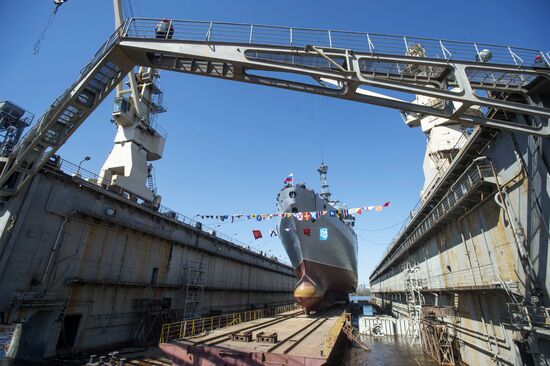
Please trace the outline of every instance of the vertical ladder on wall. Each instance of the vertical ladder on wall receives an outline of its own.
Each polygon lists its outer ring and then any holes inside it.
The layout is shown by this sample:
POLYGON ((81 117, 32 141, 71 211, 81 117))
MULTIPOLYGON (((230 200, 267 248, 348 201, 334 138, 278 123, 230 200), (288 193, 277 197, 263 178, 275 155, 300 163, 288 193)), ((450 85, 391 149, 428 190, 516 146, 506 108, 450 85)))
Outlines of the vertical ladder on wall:
POLYGON ((501 364, 500 359, 500 351, 498 341, 496 337, 494 326, 492 320, 490 320, 492 328, 491 329, 492 332, 489 332, 489 328, 483 317, 481 319, 484 327, 486 340, 489 350, 492 354, 492 358, 497 366, 501 364))
POLYGON ((184 312, 183 315, 184 319, 192 318, 197 315, 196 313, 202 300, 203 293, 206 274, 206 264, 203 256, 200 261, 192 261, 188 262, 185 268, 184 291, 183 308, 184 312))
POLYGON ((408 336, 412 337, 411 341, 411 345, 420 340, 420 330, 422 311, 423 297, 421 293, 422 287, 422 281, 418 277, 419 265, 412 266, 407 262, 405 272, 406 290, 408 310, 409 315, 407 333, 408 336))

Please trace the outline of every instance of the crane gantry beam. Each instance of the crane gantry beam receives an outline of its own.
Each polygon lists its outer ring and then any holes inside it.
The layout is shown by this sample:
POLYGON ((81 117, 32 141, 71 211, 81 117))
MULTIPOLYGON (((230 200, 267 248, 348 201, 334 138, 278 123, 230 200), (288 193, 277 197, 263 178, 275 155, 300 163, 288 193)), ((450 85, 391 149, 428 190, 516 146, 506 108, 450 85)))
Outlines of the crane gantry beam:
POLYGON ((37 172, 101 102, 135 66, 143 66, 312 93, 397 109, 408 115, 407 123, 415 127, 423 116, 443 117, 471 125, 477 125, 550 137, 550 108, 533 99, 532 89, 541 85, 547 88, 550 77, 550 63, 542 51, 514 47, 364 33, 225 23, 186 21, 171 21, 165 32, 158 32, 158 19, 131 19, 123 23, 99 50, 81 73, 80 78, 60 96, 14 149, 4 165, 0 178, 0 194, 6 196, 14 194, 37 172), (412 101, 417 95, 430 97, 433 102, 427 105, 412 101), (504 119, 489 118, 496 109, 509 115, 504 119))

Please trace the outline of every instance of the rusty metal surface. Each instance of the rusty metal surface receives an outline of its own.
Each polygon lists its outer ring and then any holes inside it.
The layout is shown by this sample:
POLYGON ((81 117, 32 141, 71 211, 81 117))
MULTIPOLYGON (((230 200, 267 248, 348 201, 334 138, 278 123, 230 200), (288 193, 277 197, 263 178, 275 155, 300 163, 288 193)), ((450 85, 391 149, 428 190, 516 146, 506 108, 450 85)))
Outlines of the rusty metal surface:
POLYGON ((290 303, 296 278, 289 267, 213 238, 118 197, 113 197, 106 192, 79 184, 71 176, 38 174, 24 193, 9 201, 0 215, 0 253, 0 274, 2 278, 0 289, 0 309, 5 323, 12 324, 25 320, 34 331, 24 333, 21 341, 34 347, 20 346, 20 352, 39 358, 65 352, 96 348, 135 340, 138 322, 149 313, 148 301, 159 301, 158 316, 151 317, 150 321, 170 321, 172 315, 181 314, 185 293, 183 284, 185 263, 190 260, 203 260, 207 265, 205 289, 198 313, 237 311, 290 303), (68 337, 61 336, 65 321, 68 327, 75 327, 76 332, 68 337), (109 216, 114 210, 117 216, 109 216))
POLYGON ((215 347, 186 345, 179 343, 163 343, 159 346, 164 352, 168 354, 174 366, 192 365, 197 366, 223 365, 242 366, 282 365, 293 366, 320 366, 326 364, 326 359, 322 358, 306 357, 284 354, 257 352, 243 352, 232 350, 228 350, 215 347))
POLYGON ((437 318, 451 317, 456 316, 457 313, 455 308, 447 306, 434 306, 426 305, 422 307, 422 316, 425 317, 439 317, 437 318))
POLYGON ((421 331, 422 335, 421 337, 423 350, 435 359, 441 365, 455 365, 455 361, 453 353, 452 338, 446 323, 435 320, 430 320, 424 319, 421 323, 421 331))
MULTIPOLYGON (((545 335, 548 331, 548 309, 550 305, 550 233, 550 140, 502 132, 490 136, 489 140, 470 151, 462 151, 457 157, 465 162, 454 161, 450 166, 451 170, 467 165, 476 158, 486 160, 494 171, 486 179, 493 189, 469 197, 470 203, 457 211, 453 218, 439 224, 400 257, 395 257, 389 268, 385 262, 378 267, 387 269, 371 274, 371 289, 373 293, 373 303, 401 317, 409 316, 405 292, 406 278, 404 271, 407 265, 418 265, 422 288, 423 303, 432 307, 424 309, 424 314, 443 319, 453 340, 453 349, 463 362, 470 365, 491 365, 495 363, 514 365, 527 363, 542 364, 550 362, 550 347, 545 335), (456 311, 441 310, 441 306, 456 311)), ((409 235, 421 221, 411 222, 409 227, 403 229, 399 235, 409 235)), ((541 87, 549 90, 550 82, 541 87)), ((447 189, 441 184, 443 194, 447 189)), ((437 198, 432 207, 438 204, 437 198)))

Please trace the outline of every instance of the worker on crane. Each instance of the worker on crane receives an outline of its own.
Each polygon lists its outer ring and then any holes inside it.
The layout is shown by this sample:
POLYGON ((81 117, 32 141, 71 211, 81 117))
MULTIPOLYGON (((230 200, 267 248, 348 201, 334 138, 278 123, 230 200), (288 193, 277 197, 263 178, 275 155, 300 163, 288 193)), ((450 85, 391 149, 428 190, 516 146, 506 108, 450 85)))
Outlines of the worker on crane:
POLYGON ((173 28, 172 22, 165 18, 158 23, 157 23, 155 31, 156 35, 156 38, 161 39, 171 39, 173 35, 174 31, 174 26, 173 28))

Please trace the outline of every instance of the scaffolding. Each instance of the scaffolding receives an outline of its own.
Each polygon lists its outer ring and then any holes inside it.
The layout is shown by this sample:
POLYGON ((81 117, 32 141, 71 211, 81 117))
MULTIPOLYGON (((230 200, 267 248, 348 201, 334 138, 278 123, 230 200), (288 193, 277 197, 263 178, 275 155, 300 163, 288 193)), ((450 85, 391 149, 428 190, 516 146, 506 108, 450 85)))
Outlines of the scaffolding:
POLYGON ((418 276, 419 268, 418 264, 413 266, 407 261, 405 272, 406 290, 408 312, 409 316, 408 320, 407 335, 411 337, 410 345, 421 340, 421 335, 420 329, 421 325, 423 297, 421 292, 422 288, 422 281, 418 276))
POLYGON ((172 310, 170 299, 165 298, 163 299, 135 299, 131 307, 140 309, 139 318, 134 334, 136 344, 143 346, 155 344, 158 340, 158 335, 164 323, 172 321, 177 318, 179 314, 181 314, 179 310, 172 310))
POLYGON ((455 365, 453 348, 452 343, 452 338, 447 325, 445 322, 434 317, 427 318, 423 318, 421 322, 421 340, 423 351, 427 353, 442 365, 455 365))
POLYGON ((196 313, 202 300, 204 289, 204 285, 206 274, 206 263, 204 263, 204 257, 201 257, 200 261, 192 261, 188 262, 185 268, 184 282, 185 286, 184 290, 183 307, 183 315, 184 319, 188 319, 197 315, 196 313))
POLYGON ((0 156, 8 156, 11 152, 13 148, 19 141, 25 128, 29 126, 32 122, 34 115, 13 103, 9 101, 0 101, 0 156))

